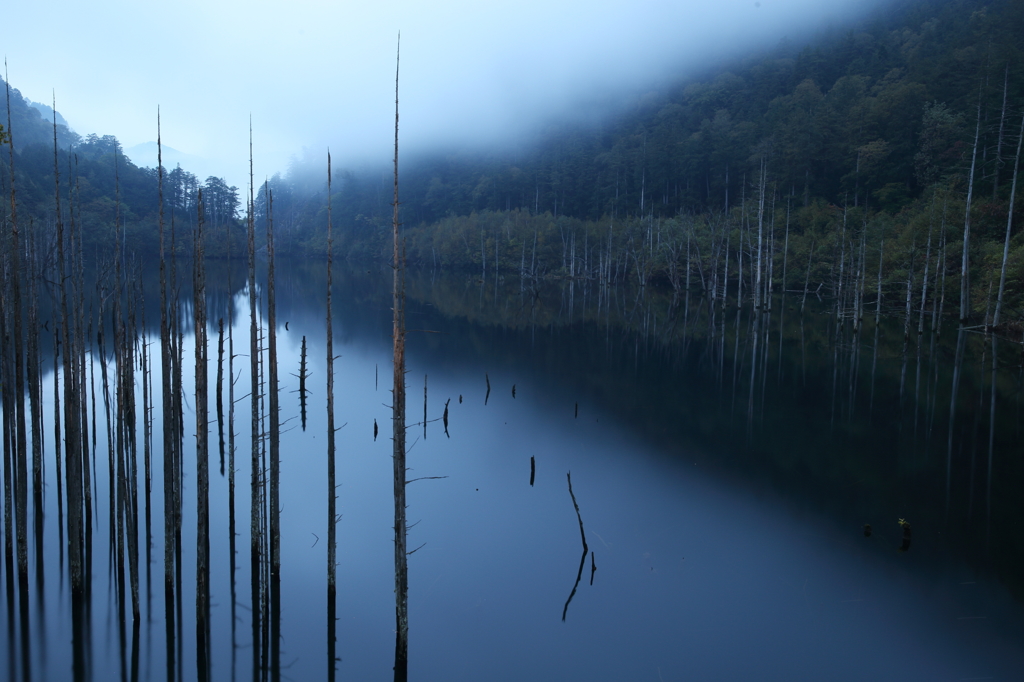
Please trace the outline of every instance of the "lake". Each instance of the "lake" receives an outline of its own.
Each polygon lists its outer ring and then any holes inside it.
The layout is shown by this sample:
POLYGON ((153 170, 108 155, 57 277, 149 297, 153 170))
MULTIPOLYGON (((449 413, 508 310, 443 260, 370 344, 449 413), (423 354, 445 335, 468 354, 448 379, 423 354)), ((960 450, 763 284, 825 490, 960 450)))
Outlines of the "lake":
MULTIPOLYGON (((1004 338, 995 347, 982 329, 959 332, 950 318, 933 334, 930 308, 919 337, 916 306, 906 339, 903 303, 894 300, 877 327, 871 302, 860 326, 836 316, 832 300, 778 292, 764 314, 692 293, 564 280, 522 281, 518 276, 423 270, 407 273, 407 336, 410 678, 420 680, 1018 680, 1024 665, 1024 467, 1020 444, 1021 344, 1004 338)), ((253 580, 251 561, 249 320, 244 268, 210 260, 207 275, 210 405, 210 671, 214 680, 328 679, 325 274, 322 263, 281 261, 277 268, 277 337, 280 384, 281 604, 269 617, 259 603, 266 579, 253 580), (234 522, 229 511, 230 449, 222 473, 218 429, 227 429, 229 372, 235 374, 234 522), (224 419, 214 413, 219 319, 234 339, 233 368, 224 354, 224 419), (278 659, 268 657, 270 622, 280 634, 278 659), (235 569, 231 573, 231 523, 235 529, 235 569), (307 377, 300 393, 304 345, 307 377)), ((114 532, 103 369, 111 376, 106 403, 116 415, 112 330, 88 343, 92 500, 86 593, 73 600, 55 462, 53 341, 49 295, 42 292, 43 505, 27 505, 28 575, 20 576, 12 551, 14 526, 5 522, 0 667, 11 680, 196 679, 196 462, 190 265, 179 262, 183 369, 182 521, 172 627, 168 627, 164 585, 164 517, 157 267, 142 268, 139 337, 150 352, 153 432, 150 554, 145 553, 145 467, 137 466, 140 618, 134 627, 114 532)), ((391 414, 391 270, 336 264, 333 293, 337 490, 337 599, 334 666, 340 679, 385 680, 393 674, 395 630, 391 414)), ((5 493, 24 483, 9 442, 5 455, 5 493)), ((143 372, 136 362, 133 391, 143 415, 143 372)), ((5 519, 18 516, 8 493, 5 519)), ((98 298, 84 304, 96 319, 98 298)), ((267 504, 259 470, 259 504, 267 504)))

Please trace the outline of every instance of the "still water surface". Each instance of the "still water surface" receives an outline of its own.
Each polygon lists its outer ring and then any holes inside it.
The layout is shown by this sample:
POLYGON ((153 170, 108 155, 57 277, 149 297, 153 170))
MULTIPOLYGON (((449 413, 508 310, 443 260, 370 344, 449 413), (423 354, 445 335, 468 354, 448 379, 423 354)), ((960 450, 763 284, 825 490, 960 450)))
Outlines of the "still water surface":
MULTIPOLYGON (((772 312, 758 316, 700 298, 568 282, 481 281, 464 273, 410 272, 408 290, 409 479, 410 538, 410 676, 422 680, 1018 680, 1024 671, 1024 495, 1019 435, 1020 345, 1002 342, 996 388, 996 431, 989 465, 990 347, 982 334, 969 334, 956 403, 950 405, 956 328, 903 340, 903 319, 839 325, 826 302, 810 301, 801 315, 799 294, 775 297, 772 312), (590 551, 581 570, 580 528, 566 478, 569 473, 590 551)), ((335 277, 335 412, 338 425, 338 674, 342 679, 389 680, 394 650, 389 271, 354 269, 335 277)), ((281 494, 282 546, 281 679, 318 680, 327 678, 326 544, 327 510, 323 268, 287 262, 277 272, 282 435, 281 494), (307 416, 303 425, 298 380, 303 336, 308 348, 307 416)), ((227 475, 220 475, 216 424, 211 424, 212 679, 272 679, 277 671, 254 670, 249 583, 248 304, 244 289, 228 290, 226 268, 211 262, 209 280, 211 407, 216 370, 217 318, 234 319, 237 547, 235 628, 231 616, 227 475)), ((154 453, 152 587, 142 572, 142 624, 121 641, 110 558, 102 401, 100 393, 90 618, 87 679, 167 680, 160 450, 154 453)), ((67 568, 59 549, 51 406, 48 410, 43 582, 31 552, 28 631, 8 590, 0 619, 0 668, 13 679, 71 680, 73 638, 67 568)), ((181 679, 195 679, 195 472, 193 428, 185 427, 182 603, 185 621, 172 647, 181 679)), ((156 284, 147 282, 147 320, 157 320, 156 284)), ((193 424, 193 379, 185 378, 186 424, 193 424)), ((155 425, 160 424, 159 371, 154 371, 155 425)), ((53 392, 52 359, 43 380, 48 406, 53 392)), ((185 367, 191 367, 191 336, 185 331, 185 367)))

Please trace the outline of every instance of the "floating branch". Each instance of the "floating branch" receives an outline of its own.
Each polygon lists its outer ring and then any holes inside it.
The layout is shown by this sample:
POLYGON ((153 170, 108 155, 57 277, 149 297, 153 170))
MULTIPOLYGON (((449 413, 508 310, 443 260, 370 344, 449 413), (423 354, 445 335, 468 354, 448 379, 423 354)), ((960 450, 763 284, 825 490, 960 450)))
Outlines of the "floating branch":
POLYGON ((450 437, 448 430, 448 412, 449 414, 448 406, 450 402, 450 398, 446 401, 443 416, 443 423, 446 437, 450 437))
POLYGON ((307 347, 306 336, 303 335, 301 344, 300 367, 300 371, 298 376, 299 382, 300 406, 301 421, 303 432, 306 428, 307 416, 307 395, 306 380, 309 376, 307 369, 307 347))

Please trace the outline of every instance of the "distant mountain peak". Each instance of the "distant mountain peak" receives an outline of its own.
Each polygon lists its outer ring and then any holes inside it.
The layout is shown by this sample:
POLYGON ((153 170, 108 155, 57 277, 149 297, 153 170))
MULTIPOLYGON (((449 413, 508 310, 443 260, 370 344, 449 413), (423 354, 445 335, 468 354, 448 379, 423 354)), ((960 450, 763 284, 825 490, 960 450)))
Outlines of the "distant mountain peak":
MULTIPOLYGON (((184 152, 162 143, 160 150, 162 154, 162 163, 165 168, 172 169, 179 164, 186 170, 194 174, 202 180, 212 175, 217 175, 216 171, 210 161, 204 157, 184 152)), ((125 155, 140 167, 156 168, 158 164, 158 146, 156 141, 148 141, 133 146, 124 150, 125 155)))
POLYGON ((44 120, 51 122, 55 119, 57 125, 63 125, 72 131, 71 127, 63 116, 58 112, 55 113, 52 107, 43 103, 33 101, 26 99, 26 103, 31 107, 39 111, 44 120))

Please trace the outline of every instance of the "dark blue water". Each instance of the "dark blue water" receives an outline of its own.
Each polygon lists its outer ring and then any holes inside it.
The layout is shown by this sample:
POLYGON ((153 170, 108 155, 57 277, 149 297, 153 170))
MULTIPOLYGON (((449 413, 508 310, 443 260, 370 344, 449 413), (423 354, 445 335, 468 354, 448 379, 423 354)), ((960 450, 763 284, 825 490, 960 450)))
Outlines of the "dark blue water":
MULTIPOLYGON (((859 332, 831 317, 829 303, 777 297, 770 312, 753 319, 750 306, 709 309, 706 299, 566 282, 479 281, 464 274, 410 273, 408 359, 409 479, 410 543, 410 676, 422 680, 920 680, 1019 679, 1024 667, 1024 510, 1018 433, 1020 344, 998 346, 996 430, 989 469, 990 343, 980 334, 969 335, 950 429, 955 328, 904 340, 902 317, 884 322, 876 339, 872 319, 859 332), (566 474, 570 474, 589 549, 573 599, 583 546, 566 474), (900 519, 914 529, 908 547, 900 519), (428 424, 422 427, 424 381, 428 424), (448 436, 440 419, 448 403, 448 436)), ((336 277, 335 322, 338 513, 337 671, 341 679, 390 679, 394 648, 389 273, 362 269, 336 277)), ((326 544, 327 506, 323 271, 312 266, 293 264, 278 269, 278 336, 283 427, 281 485, 282 552, 281 679, 314 680, 327 678, 326 544), (303 429, 297 391, 302 336, 309 350, 308 415, 303 429)), ((143 616, 136 641, 129 626, 122 646, 110 568, 105 433, 100 430, 90 624, 84 635, 71 631, 67 567, 60 562, 53 449, 46 464, 44 586, 38 587, 32 553, 28 631, 6 591, 0 617, 0 669, 25 677, 22 650, 29 649, 31 680, 72 680, 72 638, 86 636, 90 680, 132 676, 132 648, 138 649, 138 680, 166 680, 161 454, 154 454, 152 589, 142 582, 143 616)), ((248 304, 243 291, 227 292, 223 270, 211 271, 211 392, 216 373, 216 320, 234 306, 236 426, 237 619, 232 633, 226 476, 219 475, 215 423, 211 423, 212 679, 273 678, 274 671, 253 670, 249 564, 248 304)), ((192 380, 187 377, 184 487, 181 659, 176 664, 182 679, 195 679, 195 478, 192 380)), ((48 405, 54 382, 48 366, 43 383, 48 405)), ((47 448, 52 447, 52 407, 47 410, 47 448)), ((185 335, 185 367, 191 367, 191 335, 185 335)), ((158 371, 154 422, 160 424, 158 371)))

